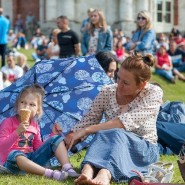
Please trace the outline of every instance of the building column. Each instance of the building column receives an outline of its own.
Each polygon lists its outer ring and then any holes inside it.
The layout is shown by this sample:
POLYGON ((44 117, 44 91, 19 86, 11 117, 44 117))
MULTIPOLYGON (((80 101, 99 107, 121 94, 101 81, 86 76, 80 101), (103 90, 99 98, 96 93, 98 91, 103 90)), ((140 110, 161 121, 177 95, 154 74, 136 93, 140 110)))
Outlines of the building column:
POLYGON ((57 9, 57 13, 60 17, 60 15, 64 15, 68 17, 69 20, 74 21, 75 19, 75 4, 74 0, 58 0, 57 2, 57 6, 56 11, 57 9))
POLYGON ((4 16, 7 15, 9 16, 11 21, 13 21, 13 8, 14 8, 13 5, 13 0, 8 0, 10 1, 5 0, 1 0, 1 6, 3 9, 3 14, 4 16), (12 11, 10 11, 11 9, 12 11))
POLYGON ((40 0, 39 3, 39 9, 40 15, 39 20, 40 18, 40 24, 43 24, 46 20, 45 11, 46 13, 46 8, 45 3, 46 5, 46 0, 40 0))
POLYGON ((46 9, 45 16, 46 21, 56 20, 57 16, 58 18, 57 11, 56 10, 58 5, 57 4, 57 0, 51 0, 53 1, 49 0, 45 0, 45 5, 46 9))
POLYGON ((129 36, 131 36, 131 31, 129 30, 135 30, 135 24, 134 22, 135 18, 133 12, 134 9, 133 6, 134 5, 133 0, 120 0, 119 9, 119 15, 120 19, 121 27, 123 31, 123 32, 129 36))
POLYGON ((148 2, 150 1, 146 0, 137 0, 136 3, 136 16, 137 14, 137 13, 143 10, 147 10, 148 12, 149 8, 149 3, 148 2))

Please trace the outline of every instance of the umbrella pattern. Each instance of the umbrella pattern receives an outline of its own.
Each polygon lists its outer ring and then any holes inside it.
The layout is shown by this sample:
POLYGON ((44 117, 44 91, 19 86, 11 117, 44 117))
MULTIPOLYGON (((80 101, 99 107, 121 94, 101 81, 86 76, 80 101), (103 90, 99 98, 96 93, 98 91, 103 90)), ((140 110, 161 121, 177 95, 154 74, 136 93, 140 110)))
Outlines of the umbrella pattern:
POLYGON ((92 56, 90 56, 75 58, 45 60, 37 63, 22 77, 8 87, 1 91, 0 92, 0 123, 6 118, 14 115, 15 111, 14 107, 16 99, 22 89, 26 86, 31 84, 36 83, 44 87, 45 91, 45 95, 43 101, 43 115, 39 122, 41 129, 41 133, 43 140, 47 139, 51 131, 53 123, 58 122, 61 126, 64 134, 69 132, 76 123, 81 120, 84 115, 88 111, 93 100, 101 89, 105 84, 111 84, 112 82, 101 67, 96 59, 93 54, 92 56))

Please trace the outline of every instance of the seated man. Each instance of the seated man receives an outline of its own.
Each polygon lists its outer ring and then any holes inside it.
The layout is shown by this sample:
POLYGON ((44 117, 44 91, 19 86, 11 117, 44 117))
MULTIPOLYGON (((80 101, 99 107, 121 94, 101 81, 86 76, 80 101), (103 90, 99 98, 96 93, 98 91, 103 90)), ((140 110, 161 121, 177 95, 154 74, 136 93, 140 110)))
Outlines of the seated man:
POLYGON ((16 65, 15 57, 10 53, 9 55, 8 53, 7 60, 7 65, 2 67, 1 71, 7 75, 8 79, 11 83, 15 81, 23 75, 23 69, 20 67, 16 65))
POLYGON ((168 53, 170 56, 172 60, 173 66, 174 68, 180 72, 185 72, 185 52, 181 51, 183 50, 178 49, 177 44, 176 45, 175 41, 171 41, 169 47, 168 53))
POLYGON ((32 57, 36 62, 44 59, 47 58, 47 47, 48 49, 47 43, 47 39, 43 39, 42 42, 42 44, 37 47, 36 52, 37 53, 32 53, 32 57))
POLYGON ((21 46, 21 48, 25 48, 25 46, 27 41, 24 33, 20 32, 18 32, 16 36, 16 42, 14 46, 18 49, 20 49, 21 46))

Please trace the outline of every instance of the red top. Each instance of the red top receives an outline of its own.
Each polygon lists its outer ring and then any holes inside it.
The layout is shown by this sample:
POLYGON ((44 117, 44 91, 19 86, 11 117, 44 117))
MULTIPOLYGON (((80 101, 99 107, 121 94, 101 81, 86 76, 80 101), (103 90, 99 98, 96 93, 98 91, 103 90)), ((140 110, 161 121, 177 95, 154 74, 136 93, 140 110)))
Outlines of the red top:
POLYGON ((164 54, 166 55, 161 55, 161 54, 157 52, 156 56, 157 56, 158 61, 158 65, 162 67, 164 64, 170 67, 170 59, 168 53, 164 54))
POLYGON ((116 50, 116 54, 118 58, 120 58, 124 56, 124 48, 119 48, 117 49, 116 50))

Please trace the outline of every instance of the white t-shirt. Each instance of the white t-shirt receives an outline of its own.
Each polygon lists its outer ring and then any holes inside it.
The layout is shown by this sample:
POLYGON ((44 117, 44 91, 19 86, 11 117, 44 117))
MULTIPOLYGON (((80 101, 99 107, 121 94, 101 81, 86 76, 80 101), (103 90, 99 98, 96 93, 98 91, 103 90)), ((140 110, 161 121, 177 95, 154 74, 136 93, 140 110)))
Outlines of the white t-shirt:
POLYGON ((3 83, 2 72, 0 70, 0 90, 4 89, 3 88, 3 83))
POLYGON ((59 54, 60 48, 58 44, 54 45, 54 44, 52 41, 50 44, 49 42, 48 49, 52 50, 51 51, 52 55, 50 58, 51 59, 58 59, 59 58, 59 54), (55 55, 55 53, 58 53, 58 55, 55 55))
POLYGON ((9 81, 12 82, 16 81, 18 78, 22 77, 24 73, 23 74, 23 69, 20 67, 16 65, 15 66, 13 69, 8 67, 9 66, 3 66, 1 70, 1 71, 7 75, 9 81))

